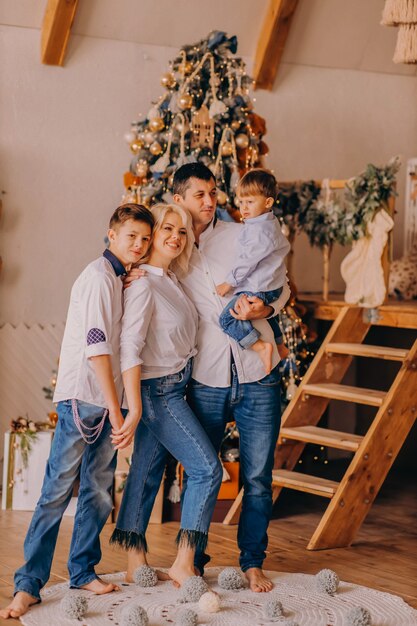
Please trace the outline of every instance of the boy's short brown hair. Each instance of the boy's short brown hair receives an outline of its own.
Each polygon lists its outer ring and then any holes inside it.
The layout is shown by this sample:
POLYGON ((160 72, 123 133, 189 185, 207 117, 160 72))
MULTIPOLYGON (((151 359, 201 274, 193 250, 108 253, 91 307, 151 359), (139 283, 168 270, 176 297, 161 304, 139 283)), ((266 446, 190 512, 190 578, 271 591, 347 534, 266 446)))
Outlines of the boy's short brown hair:
POLYGON ((154 217, 148 209, 142 205, 134 203, 127 203, 118 207, 114 212, 110 219, 109 225, 109 229, 115 229, 130 219, 146 223, 153 229, 154 223, 155 222, 154 217))
POLYGON ((269 170, 261 168, 256 168, 245 173, 238 183, 236 190, 237 195, 241 197, 252 195, 261 195, 267 198, 271 197, 276 200, 278 193, 278 184, 274 175, 269 170))

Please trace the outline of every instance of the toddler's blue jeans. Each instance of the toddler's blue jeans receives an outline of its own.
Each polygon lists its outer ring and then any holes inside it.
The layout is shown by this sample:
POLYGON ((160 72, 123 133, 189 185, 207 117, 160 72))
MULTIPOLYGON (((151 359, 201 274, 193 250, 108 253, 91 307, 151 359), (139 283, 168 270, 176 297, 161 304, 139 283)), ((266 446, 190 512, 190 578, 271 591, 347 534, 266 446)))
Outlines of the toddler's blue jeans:
MULTIPOLYGON (((245 291, 236 293, 234 297, 230 300, 220 315, 219 320, 220 325, 224 332, 237 342, 244 349, 248 349, 259 339, 260 335, 259 331, 255 329, 251 321, 247 320, 237 320, 230 314, 229 310, 234 308, 236 302, 240 295, 244 294, 248 296, 255 296, 261 299, 267 305, 278 299, 282 291, 282 286, 281 288, 264 292, 253 292, 245 291)), ((273 330, 276 343, 282 343, 282 334, 276 316, 267 320, 273 330)))

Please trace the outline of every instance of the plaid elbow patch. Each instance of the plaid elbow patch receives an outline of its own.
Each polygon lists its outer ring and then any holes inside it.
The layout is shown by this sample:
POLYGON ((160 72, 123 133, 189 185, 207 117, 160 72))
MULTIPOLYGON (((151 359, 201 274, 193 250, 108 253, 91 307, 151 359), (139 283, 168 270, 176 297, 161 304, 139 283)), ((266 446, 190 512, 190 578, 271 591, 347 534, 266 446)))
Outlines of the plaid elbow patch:
POLYGON ((100 329, 96 328, 93 328, 88 331, 87 338, 87 345, 98 344, 96 343, 106 342, 106 337, 104 332, 100 329))

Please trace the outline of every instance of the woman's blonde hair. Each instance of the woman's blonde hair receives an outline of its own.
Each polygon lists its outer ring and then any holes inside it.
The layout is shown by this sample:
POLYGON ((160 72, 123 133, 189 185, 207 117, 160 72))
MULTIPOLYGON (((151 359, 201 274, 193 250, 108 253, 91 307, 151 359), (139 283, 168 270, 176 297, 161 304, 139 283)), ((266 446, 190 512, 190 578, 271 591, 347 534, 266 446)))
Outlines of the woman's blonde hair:
POLYGON ((184 277, 188 271, 189 261, 192 253, 195 240, 192 228, 192 222, 191 215, 183 208, 176 204, 166 204, 160 203, 151 207, 150 210, 155 220, 155 224, 153 230, 153 235, 161 228, 167 215, 170 213, 174 213, 180 216, 183 226, 186 230, 187 234, 187 241, 183 251, 177 258, 172 261, 170 268, 179 278, 184 277))

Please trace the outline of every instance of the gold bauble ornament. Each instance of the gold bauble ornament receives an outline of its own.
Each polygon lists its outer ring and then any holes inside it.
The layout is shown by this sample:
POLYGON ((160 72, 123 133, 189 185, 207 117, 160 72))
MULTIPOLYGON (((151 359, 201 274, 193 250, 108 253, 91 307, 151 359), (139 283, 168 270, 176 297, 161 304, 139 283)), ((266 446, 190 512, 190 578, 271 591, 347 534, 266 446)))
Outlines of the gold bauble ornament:
POLYGON ((184 72, 186 75, 191 74, 192 71, 194 67, 193 63, 191 61, 187 61, 182 67, 184 72))
POLYGON ((183 110, 190 109, 193 103, 193 98, 191 94, 185 93, 178 98, 178 106, 183 110))
POLYGON ((223 205, 227 202, 228 198, 227 194, 224 191, 220 190, 217 193, 217 202, 219 205, 223 205))
POLYGON ((131 150, 133 154, 137 154, 143 146, 144 145, 143 142, 139 139, 135 139, 130 145, 130 150, 131 150))
POLYGON ((159 142, 155 141, 150 145, 149 149, 151 153, 151 154, 155 156, 160 154, 162 152, 162 148, 159 142))
POLYGON ((162 74, 160 82, 162 86, 166 87, 166 88, 170 89, 174 87, 176 82, 173 74, 169 72, 162 74))
POLYGON ((242 123, 236 120, 233 120, 231 123, 231 128, 236 131, 237 130, 240 128, 241 124, 242 123))
POLYGON ((249 145, 249 138, 246 134, 242 133, 239 133, 235 138, 236 145, 240 148, 247 148, 249 145))
POLYGON ((224 156, 230 156, 232 153, 233 151, 233 147, 231 143, 227 141, 223 143, 221 150, 221 154, 224 156))
POLYGON ((152 144, 155 140, 154 134, 151 132, 149 131, 144 134, 144 140, 146 143, 147 144, 152 144))
POLYGON ((167 183, 168 181, 168 185, 171 189, 172 188, 174 180, 174 176, 172 173, 169 177, 167 183))
POLYGON ((148 124, 150 131, 154 132, 158 132, 162 130, 165 126, 164 121, 161 117, 155 117, 150 120, 148 124))

